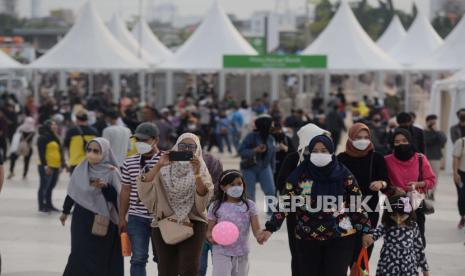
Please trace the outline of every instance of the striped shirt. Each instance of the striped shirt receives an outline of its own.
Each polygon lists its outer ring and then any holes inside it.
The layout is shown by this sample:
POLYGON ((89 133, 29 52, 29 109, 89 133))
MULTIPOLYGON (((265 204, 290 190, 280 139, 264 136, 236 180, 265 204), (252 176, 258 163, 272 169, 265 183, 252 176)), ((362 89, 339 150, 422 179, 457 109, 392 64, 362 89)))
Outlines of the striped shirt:
POLYGON ((151 218, 150 214, 144 205, 139 198, 136 182, 136 178, 141 175, 143 171, 147 172, 160 160, 160 156, 164 153, 160 152, 156 154, 151 158, 145 161, 145 165, 146 166, 142 167, 143 161, 140 154, 136 154, 132 156, 127 158, 123 164, 121 171, 122 179, 122 184, 127 186, 131 186, 130 198, 128 214, 131 215, 147 218, 151 218))

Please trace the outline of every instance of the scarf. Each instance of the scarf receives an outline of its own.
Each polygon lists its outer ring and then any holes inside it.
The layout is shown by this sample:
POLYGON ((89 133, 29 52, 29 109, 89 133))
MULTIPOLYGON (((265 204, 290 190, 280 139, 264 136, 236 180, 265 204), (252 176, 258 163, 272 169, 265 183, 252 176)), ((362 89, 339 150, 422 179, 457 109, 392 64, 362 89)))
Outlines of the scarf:
POLYGON ((72 175, 68 189, 68 195, 78 204, 88 210, 106 217, 110 219, 114 224, 118 224, 119 220, 118 213, 115 206, 107 202, 100 189, 94 187, 90 185, 90 181, 98 178, 103 180, 107 185, 111 185, 118 192, 118 199, 121 189, 121 177, 118 170, 118 164, 111 149, 110 144, 105 138, 96 138, 88 143, 97 143, 100 147, 103 157, 102 161, 96 164, 90 164, 87 159, 83 161, 77 166, 72 175))
POLYGON ((413 144, 412 143, 412 137, 411 133, 407 129, 401 128, 397 128, 392 136, 391 146, 394 150, 394 156, 399 160, 403 161, 407 161, 411 159, 415 153, 415 148, 413 144), (402 135, 406 137, 409 143, 410 144, 404 144, 396 146, 394 146, 394 141, 397 135, 402 135))
POLYGON ((367 156, 373 149, 373 145, 371 142, 370 144, 365 150, 361 151, 354 147, 352 143, 357 135, 358 135, 360 131, 365 130, 369 133, 369 138, 371 141, 371 132, 369 128, 365 124, 361 123, 355 123, 349 130, 348 134, 349 138, 346 143, 346 152, 349 156, 357 158, 359 158, 367 156))
POLYGON ((345 193, 343 181, 346 178, 351 175, 350 171, 335 158, 334 151, 335 153, 335 148, 331 138, 326 135, 318 135, 312 139, 309 145, 310 152, 318 142, 322 142, 332 155, 332 161, 326 167, 318 167, 311 163, 310 158, 305 158, 291 174, 288 179, 287 182, 294 186, 298 187, 301 181, 312 180, 313 182, 311 189, 311 197, 315 198, 319 196, 339 196, 345 193))
POLYGON ((305 160, 304 159, 304 155, 305 149, 309 144, 312 139, 319 135, 325 135, 330 136, 330 133, 314 124, 310 123, 306 125, 300 128, 300 129, 297 133, 299 140, 298 153, 299 151, 299 163, 300 163, 305 160))
MULTIPOLYGON (((195 182, 195 177, 193 168, 189 161, 184 161, 180 162, 173 162, 169 165, 160 169, 161 181, 167 194, 168 203, 175 214, 178 221, 184 221, 188 216, 194 206, 195 202, 196 187, 195 182)), ((178 151, 178 146, 184 139, 193 139, 197 147, 197 148, 193 155, 200 160, 200 173, 203 180, 209 177, 206 165, 202 157, 200 140, 195 134, 189 133, 185 133, 179 137, 175 145, 172 149, 174 151, 178 151)))

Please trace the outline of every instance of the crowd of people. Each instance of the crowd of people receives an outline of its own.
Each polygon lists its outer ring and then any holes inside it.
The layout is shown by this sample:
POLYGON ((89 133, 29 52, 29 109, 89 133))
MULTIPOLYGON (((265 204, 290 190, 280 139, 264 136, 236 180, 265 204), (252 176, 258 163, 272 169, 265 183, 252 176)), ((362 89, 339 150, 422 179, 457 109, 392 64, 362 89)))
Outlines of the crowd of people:
MULTIPOLYGON (((434 211, 435 192, 447 137, 437 126, 438 116, 427 115, 424 128, 418 124, 414 113, 399 112, 385 105, 382 100, 365 98, 359 102, 347 103, 341 89, 324 104, 315 100, 311 112, 293 108, 288 116, 280 107, 279 102, 270 102, 266 92, 250 106, 245 102, 236 102, 230 92, 220 101, 213 92, 195 95, 188 93, 178 98, 177 104, 158 110, 141 102, 137 97, 123 99, 115 105, 105 93, 97 93, 86 99, 75 97, 45 99, 39 108, 29 98, 21 105, 13 95, 3 96, 0 105, 0 161, 10 160, 9 180, 15 177, 15 162, 22 157, 24 161, 23 179, 27 178, 31 157, 37 149, 39 164, 38 211, 43 212, 61 212, 60 220, 64 226, 71 214, 71 252, 63 275, 124 275, 121 233, 127 233, 132 249, 130 272, 132 276, 145 275, 150 252, 161 276, 189 276, 206 275, 209 254, 211 250, 213 276, 248 275, 250 229, 259 244, 265 244, 286 220, 291 260, 292 275, 347 275, 363 248, 367 248, 370 257, 375 240, 384 239, 376 275, 417 275, 419 270, 427 276, 429 269, 424 250, 427 244, 425 233, 427 215, 434 211), (267 197, 286 196, 290 198, 300 196, 308 198, 310 203, 290 212, 283 212, 278 205, 268 205, 265 224, 260 224, 256 202, 257 182, 267 197), (354 197, 368 198, 368 209, 350 209, 314 210, 319 200, 327 196, 341 198, 340 206, 351 206, 354 197), (239 229, 239 238, 231 245, 218 244, 213 234, 215 226, 225 221, 233 223, 239 229), (63 170, 71 174, 62 210, 53 205, 53 191, 63 170), (224 170, 220 159, 210 153, 215 146, 219 152, 241 159, 238 170, 224 170), (386 195, 388 204, 393 208, 382 211, 381 193, 386 195), (349 113, 352 117, 351 127, 345 127, 349 113), (343 131, 348 131, 348 138, 344 141, 343 131)), ((460 219, 458 228, 465 226, 465 110, 456 112, 460 122, 451 128, 450 136, 454 144, 453 157, 454 180, 457 188, 460 219)))

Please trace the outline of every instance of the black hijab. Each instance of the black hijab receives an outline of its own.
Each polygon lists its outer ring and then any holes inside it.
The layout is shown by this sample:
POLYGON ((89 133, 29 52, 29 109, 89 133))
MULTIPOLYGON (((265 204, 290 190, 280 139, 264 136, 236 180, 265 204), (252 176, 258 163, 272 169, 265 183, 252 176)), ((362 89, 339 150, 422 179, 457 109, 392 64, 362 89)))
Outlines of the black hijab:
POLYGON ((266 144, 268 140, 268 136, 270 135, 270 132, 272 124, 272 120, 271 116, 267 115, 263 115, 258 117, 257 118, 255 121, 256 132, 259 134, 265 144, 266 144))
POLYGON ((412 136, 410 132, 406 129, 401 128, 397 128, 392 136, 391 144, 391 148, 395 149, 393 150, 394 156, 398 159, 402 161, 408 161, 415 153, 416 152, 415 147, 412 143, 412 136), (394 144, 395 138, 395 137, 400 134, 404 136, 405 136, 409 143, 407 146, 407 144, 403 144, 395 146, 394 144))

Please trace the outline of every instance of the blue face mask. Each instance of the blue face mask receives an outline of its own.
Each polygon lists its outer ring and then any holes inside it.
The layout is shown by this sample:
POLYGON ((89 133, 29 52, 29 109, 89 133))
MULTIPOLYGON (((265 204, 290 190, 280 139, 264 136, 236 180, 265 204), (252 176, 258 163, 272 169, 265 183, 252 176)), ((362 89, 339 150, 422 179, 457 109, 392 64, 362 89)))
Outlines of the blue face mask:
POLYGON ((244 190, 243 186, 235 186, 231 187, 226 190, 226 194, 234 198, 240 198, 242 195, 244 191, 244 190))

